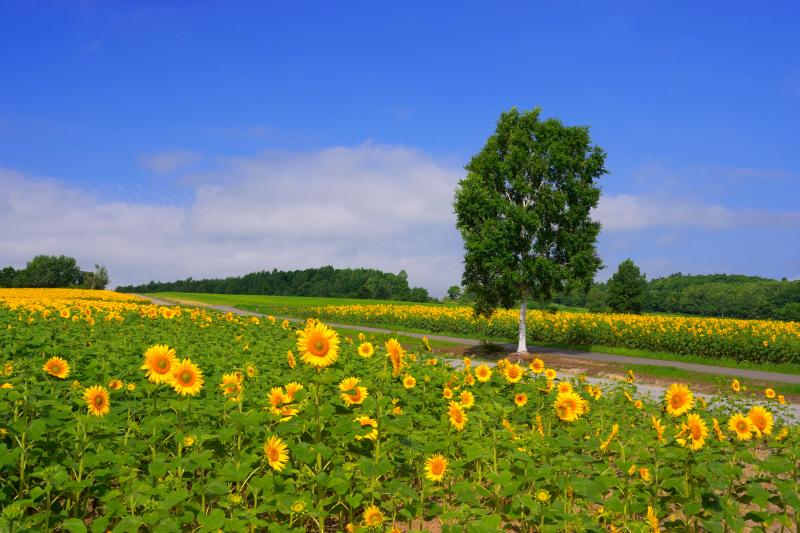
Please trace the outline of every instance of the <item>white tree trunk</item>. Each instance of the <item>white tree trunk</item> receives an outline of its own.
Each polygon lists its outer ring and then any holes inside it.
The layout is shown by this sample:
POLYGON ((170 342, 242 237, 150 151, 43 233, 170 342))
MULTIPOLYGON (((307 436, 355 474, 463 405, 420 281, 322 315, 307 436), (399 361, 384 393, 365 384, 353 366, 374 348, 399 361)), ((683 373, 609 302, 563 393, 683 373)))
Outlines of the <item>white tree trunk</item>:
POLYGON ((520 306, 519 331, 519 337, 517 353, 522 353, 527 354, 526 331, 526 320, 527 304, 524 298, 520 306))

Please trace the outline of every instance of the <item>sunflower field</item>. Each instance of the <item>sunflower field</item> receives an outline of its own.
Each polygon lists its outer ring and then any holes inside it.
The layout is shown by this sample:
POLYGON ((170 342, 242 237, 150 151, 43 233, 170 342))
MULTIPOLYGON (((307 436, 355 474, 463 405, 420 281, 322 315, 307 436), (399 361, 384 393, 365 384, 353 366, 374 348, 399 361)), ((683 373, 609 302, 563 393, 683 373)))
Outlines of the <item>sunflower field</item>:
POLYGON ((392 338, 347 338, 313 318, 297 327, 274 319, 237 316, 181 307, 159 307, 131 297, 103 291, 0 289, 0 531, 478 531, 797 531, 800 508, 800 429, 790 418, 785 399, 767 391, 746 391, 735 382, 707 401, 682 384, 673 384, 661 398, 640 394, 633 373, 614 383, 591 385, 582 378, 560 376, 539 357, 529 362, 502 361, 494 368, 469 359, 455 370, 420 346, 402 346, 392 338))
MULTIPOLYGON (((641 349, 650 351, 733 359, 757 362, 800 363, 800 323, 765 320, 749 320, 627 314, 554 312, 529 310, 526 318, 527 336, 530 343, 545 342, 575 345, 597 345, 641 349)), ((309 313, 317 318, 351 324, 413 328, 432 333, 459 334, 484 338, 516 340, 518 332, 518 310, 498 310, 489 318, 475 316, 470 307, 445 307, 414 305, 329 305, 310 308, 309 313)))

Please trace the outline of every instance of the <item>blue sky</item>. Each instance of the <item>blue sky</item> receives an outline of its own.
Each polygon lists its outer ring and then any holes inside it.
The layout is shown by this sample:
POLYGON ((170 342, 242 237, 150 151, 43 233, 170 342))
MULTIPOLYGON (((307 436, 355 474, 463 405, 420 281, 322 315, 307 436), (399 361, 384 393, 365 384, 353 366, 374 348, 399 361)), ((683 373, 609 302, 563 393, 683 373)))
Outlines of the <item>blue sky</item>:
POLYGON ((590 125, 594 141, 607 151, 610 174, 602 179, 603 199, 595 215, 605 224, 598 248, 608 267, 598 278, 604 279, 628 256, 648 274, 729 272, 800 279, 800 31, 800 4, 739 2, 654 4, 641 2, 580 3, 374 2, 33 2, 0 2, 0 224, 18 229, 0 235, 0 263, 21 266, 35 253, 67 253, 84 265, 107 264, 115 283, 236 274, 264 268, 302 268, 327 264, 407 270, 411 281, 439 295, 461 277, 461 243, 453 225, 452 192, 470 156, 480 150, 502 109, 539 107, 567 123, 590 125))

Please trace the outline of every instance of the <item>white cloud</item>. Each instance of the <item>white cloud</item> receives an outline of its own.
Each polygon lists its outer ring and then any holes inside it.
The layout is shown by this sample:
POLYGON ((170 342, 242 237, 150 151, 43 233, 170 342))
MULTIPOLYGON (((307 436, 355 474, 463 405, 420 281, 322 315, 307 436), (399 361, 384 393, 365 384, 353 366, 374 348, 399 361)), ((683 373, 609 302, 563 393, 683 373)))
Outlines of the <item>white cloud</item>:
POLYGON ((188 207, 107 201, 62 182, 0 169, 0 226, 16 228, 0 236, 1 263, 21 266, 36 253, 72 255, 87 269, 96 262, 108 266, 114 284, 140 283, 153 279, 170 280, 188 276, 198 278, 241 274, 256 270, 307 268, 331 264, 337 267, 371 267, 393 272, 406 269, 412 285, 423 285, 435 295, 442 295, 448 286, 460 281, 462 249, 451 208, 454 189, 463 172, 434 160, 426 154, 406 148, 367 144, 352 148, 340 147, 305 153, 265 152, 255 157, 219 160, 217 169, 193 177, 195 199, 188 207))
MULTIPOLYGON (((463 251, 452 211, 453 191, 464 172, 458 164, 439 161, 422 152, 405 147, 368 144, 352 147, 336 147, 308 152, 266 151, 251 157, 204 159, 203 171, 181 174, 186 202, 161 202, 156 194, 139 195, 140 183, 127 186, 132 194, 114 193, 114 202, 72 184, 0 168, 0 227, 10 229, 0 233, 0 267, 9 264, 19 267, 36 254, 65 254, 75 257, 85 269, 97 263, 107 265, 114 285, 161 280, 238 275, 261 269, 294 269, 324 266, 376 268, 391 272, 408 271, 410 284, 427 287, 437 297, 461 278, 463 251)), ((719 231, 731 228, 800 228, 800 213, 732 209, 725 206, 654 196, 621 194, 603 197, 594 214, 604 225, 601 254, 635 255, 638 249, 629 238, 634 229, 650 241, 669 249, 673 234, 682 236, 675 247, 688 238, 683 227, 719 231)), ((194 158, 152 160, 154 169, 176 169, 189 160, 200 160, 196 153, 194 158)), ((674 269, 689 271, 692 265, 675 257, 674 269)))
POLYGON ((786 229, 800 225, 800 211, 786 211, 782 212, 750 209, 733 209, 717 204, 705 204, 673 198, 642 195, 619 194, 602 196, 598 206, 592 213, 603 225, 603 229, 609 231, 621 231, 651 228, 672 228, 689 227, 716 230, 741 227, 745 228, 786 229))
POLYGON ((185 168, 201 160, 203 155, 187 150, 176 149, 178 150, 169 150, 151 154, 142 154, 137 158, 138 164, 147 170, 160 174, 168 174, 185 168))

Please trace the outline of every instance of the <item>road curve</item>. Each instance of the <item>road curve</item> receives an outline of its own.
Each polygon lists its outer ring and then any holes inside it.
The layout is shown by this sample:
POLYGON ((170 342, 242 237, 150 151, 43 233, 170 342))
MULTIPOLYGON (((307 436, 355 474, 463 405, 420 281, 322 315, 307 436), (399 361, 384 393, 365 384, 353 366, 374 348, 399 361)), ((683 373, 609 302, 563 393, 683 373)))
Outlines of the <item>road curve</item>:
MULTIPOLYGON (((787 374, 740 368, 722 367, 677 361, 644 358, 639 357, 534 346, 529 346, 529 350, 533 352, 603 362, 670 367, 706 374, 722 375, 745 378, 774 383, 781 383, 800 384, 800 375, 787 374)), ((483 341, 472 339, 430 334, 413 333, 351 324, 340 324, 325 322, 333 328, 354 328, 368 332, 386 334, 395 334, 418 338, 425 336, 432 340, 439 340, 472 346, 481 345, 483 341)), ((268 315, 229 306, 192 302, 192 305, 205 307, 226 313, 230 312, 241 315, 263 317, 268 315)), ((146 298, 158 305, 170 306, 179 304, 178 302, 161 299, 143 294, 137 295, 146 298)), ((275 317, 278 319, 302 323, 303 319, 292 317, 275 317)), ((509 351, 514 351, 517 345, 505 344, 509 351)))

